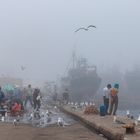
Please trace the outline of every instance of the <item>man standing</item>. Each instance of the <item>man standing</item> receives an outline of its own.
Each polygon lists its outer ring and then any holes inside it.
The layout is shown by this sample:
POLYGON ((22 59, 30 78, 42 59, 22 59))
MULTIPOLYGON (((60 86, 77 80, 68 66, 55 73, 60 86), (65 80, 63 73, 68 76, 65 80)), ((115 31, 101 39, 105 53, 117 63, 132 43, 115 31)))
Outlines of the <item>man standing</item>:
POLYGON ((29 84, 26 90, 25 95, 26 93, 25 98, 25 108, 27 103, 29 101, 31 106, 33 107, 33 100, 32 102, 33 91, 31 85, 29 84))
POLYGON ((109 112, 110 116, 111 114, 116 115, 116 113, 118 106, 118 96, 119 88, 119 84, 115 84, 113 88, 111 89, 110 94, 110 107, 109 112))
POLYGON ((104 105, 106 108, 106 115, 108 113, 109 103, 109 98, 110 94, 111 84, 108 84, 103 90, 103 99, 104 105))
POLYGON ((41 105, 41 101, 40 100, 41 96, 40 93, 40 89, 36 88, 33 93, 33 97, 34 109, 39 110, 41 105))
POLYGON ((0 86, 0 106, 4 100, 5 96, 3 91, 2 90, 0 86))
POLYGON ((68 89, 65 89, 64 93, 63 94, 63 98, 64 104, 67 104, 69 100, 69 94, 68 89))

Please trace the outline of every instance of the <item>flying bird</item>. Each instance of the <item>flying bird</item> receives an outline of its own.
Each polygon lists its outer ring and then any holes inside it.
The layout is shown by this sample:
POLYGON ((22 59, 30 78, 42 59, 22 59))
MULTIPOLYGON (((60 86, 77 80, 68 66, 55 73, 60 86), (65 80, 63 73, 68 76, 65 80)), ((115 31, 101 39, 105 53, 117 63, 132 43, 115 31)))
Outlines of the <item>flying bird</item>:
POLYGON ((78 29, 75 31, 75 33, 81 30, 89 31, 88 30, 88 29, 83 27, 78 29))
POLYGON ((87 30, 90 28, 95 28, 97 27, 93 25, 89 25, 87 28, 83 27, 80 28, 75 31, 75 33, 81 30, 89 31, 87 30))
POLYGON ((86 28, 92 28, 90 27, 96 28, 96 26, 92 25, 90 25, 86 28))
POLYGON ((21 66, 21 70, 24 71, 26 68, 27 67, 21 66))

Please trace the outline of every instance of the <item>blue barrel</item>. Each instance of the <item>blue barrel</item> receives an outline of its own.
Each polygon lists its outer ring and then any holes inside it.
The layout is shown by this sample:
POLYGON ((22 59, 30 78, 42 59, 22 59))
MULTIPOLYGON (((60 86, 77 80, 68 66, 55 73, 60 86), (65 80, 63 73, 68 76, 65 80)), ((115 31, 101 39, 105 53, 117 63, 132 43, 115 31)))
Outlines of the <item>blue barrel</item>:
POLYGON ((105 116, 106 114, 106 106, 102 105, 100 107, 100 116, 105 116))

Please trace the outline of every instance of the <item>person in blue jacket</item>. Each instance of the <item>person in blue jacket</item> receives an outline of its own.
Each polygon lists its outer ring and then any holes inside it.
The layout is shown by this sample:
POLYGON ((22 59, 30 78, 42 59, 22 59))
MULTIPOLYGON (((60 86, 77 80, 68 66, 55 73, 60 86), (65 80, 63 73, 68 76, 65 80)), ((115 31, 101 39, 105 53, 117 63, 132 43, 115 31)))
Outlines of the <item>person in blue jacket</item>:
POLYGON ((1 85, 0 88, 0 106, 4 100, 5 96, 3 91, 2 90, 1 85))

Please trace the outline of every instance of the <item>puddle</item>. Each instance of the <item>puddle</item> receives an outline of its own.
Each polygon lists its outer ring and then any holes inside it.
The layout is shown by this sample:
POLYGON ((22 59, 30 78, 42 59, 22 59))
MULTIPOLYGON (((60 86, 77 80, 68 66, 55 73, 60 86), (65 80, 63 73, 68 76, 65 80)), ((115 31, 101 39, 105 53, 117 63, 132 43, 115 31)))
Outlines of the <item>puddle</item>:
POLYGON ((41 127, 56 126, 60 125, 64 126, 68 126, 74 124, 75 122, 75 120, 74 120, 69 116, 61 112, 56 106, 52 106, 45 104, 44 106, 44 103, 42 107, 41 107, 39 111, 34 111, 32 108, 28 107, 27 113, 26 113, 21 117, 15 117, 7 116, 4 118, 4 122, 8 122, 13 123, 15 119, 16 120, 19 120, 19 123, 25 124, 29 124, 33 126, 34 127, 41 127), (61 122, 58 121, 61 120, 61 122))

